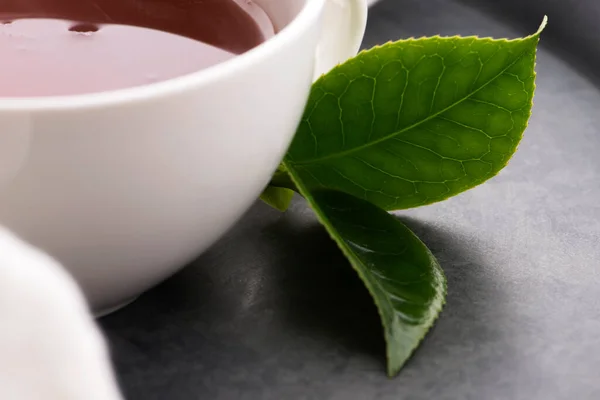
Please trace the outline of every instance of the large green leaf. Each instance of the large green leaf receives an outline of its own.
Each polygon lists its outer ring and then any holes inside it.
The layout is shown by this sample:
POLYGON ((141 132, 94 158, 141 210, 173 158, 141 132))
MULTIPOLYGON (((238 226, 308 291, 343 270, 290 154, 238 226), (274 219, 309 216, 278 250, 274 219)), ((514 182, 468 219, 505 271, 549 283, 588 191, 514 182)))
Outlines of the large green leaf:
POLYGON ((322 223, 339 246, 367 287, 378 308, 384 329, 387 346, 388 370, 389 375, 395 375, 405 363, 436 319, 444 304, 446 289, 445 278, 439 264, 424 244, 407 228, 392 215, 366 201, 341 192, 322 190, 308 192, 299 185, 301 190, 322 223))
POLYGON ((335 68, 315 83, 302 121, 286 158, 286 166, 295 171, 297 176, 309 190, 330 189, 342 191, 367 200, 387 210, 415 207, 446 199, 481 183, 497 174, 506 164, 517 148, 530 115, 534 90, 536 48, 543 25, 537 33, 525 38, 512 40, 469 37, 436 37, 404 40, 374 48, 335 68))

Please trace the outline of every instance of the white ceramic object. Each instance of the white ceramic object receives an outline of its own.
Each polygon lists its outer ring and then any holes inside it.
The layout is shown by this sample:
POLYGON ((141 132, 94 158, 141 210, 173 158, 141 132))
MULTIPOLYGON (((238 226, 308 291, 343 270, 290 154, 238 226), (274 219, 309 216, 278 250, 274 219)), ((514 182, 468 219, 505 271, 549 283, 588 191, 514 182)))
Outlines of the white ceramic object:
POLYGON ((55 257, 75 278, 95 311, 106 310, 124 303, 174 273, 213 243, 250 207, 267 183, 290 143, 303 110, 314 75, 355 54, 362 38, 366 22, 366 0, 254 0, 267 12, 281 32, 264 44, 223 64, 183 77, 142 87, 103 93, 66 97, 18 99, 0 98, 0 222, 25 240, 55 257))
POLYGON ((0 314, 2 321, 0 332, 0 400, 117 400, 121 398, 110 363, 105 341, 94 320, 77 285, 55 260, 20 240, 5 229, 0 229, 0 314))

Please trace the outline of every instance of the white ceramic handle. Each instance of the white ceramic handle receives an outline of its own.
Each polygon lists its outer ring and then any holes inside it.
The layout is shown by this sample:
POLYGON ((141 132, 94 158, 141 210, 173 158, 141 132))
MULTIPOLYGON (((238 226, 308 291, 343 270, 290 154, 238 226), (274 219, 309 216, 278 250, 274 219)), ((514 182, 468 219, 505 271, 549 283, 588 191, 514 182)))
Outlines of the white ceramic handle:
POLYGON ((322 37, 317 49, 317 62, 315 72, 315 79, 327 72, 340 63, 356 55, 360 48, 366 27, 368 8, 367 0, 326 0, 323 21, 322 37))

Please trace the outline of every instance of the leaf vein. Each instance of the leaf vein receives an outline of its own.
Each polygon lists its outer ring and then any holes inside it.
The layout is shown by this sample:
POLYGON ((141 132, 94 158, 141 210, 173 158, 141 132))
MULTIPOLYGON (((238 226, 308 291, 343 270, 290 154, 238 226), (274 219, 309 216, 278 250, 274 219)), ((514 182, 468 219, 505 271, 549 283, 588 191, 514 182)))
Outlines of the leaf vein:
POLYGON ((499 77, 505 73, 514 65, 526 55, 530 53, 529 50, 525 50, 510 63, 506 66, 498 73, 479 87, 446 107, 410 125, 388 135, 383 136, 371 142, 346 150, 326 155, 322 157, 292 162, 296 165, 301 164, 306 164, 325 161, 330 159, 342 157, 352 153, 356 152, 373 145, 393 138, 398 135, 404 133, 438 117, 444 113, 452 109, 477 93, 495 81, 499 77))

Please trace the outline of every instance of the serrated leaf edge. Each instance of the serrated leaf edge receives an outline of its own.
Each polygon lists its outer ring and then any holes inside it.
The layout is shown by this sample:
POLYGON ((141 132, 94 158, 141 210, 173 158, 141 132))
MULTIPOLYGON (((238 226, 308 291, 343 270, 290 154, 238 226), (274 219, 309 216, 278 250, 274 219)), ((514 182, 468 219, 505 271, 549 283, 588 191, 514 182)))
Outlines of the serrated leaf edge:
MULTIPOLYGON (((510 38, 496 38, 489 36, 481 37, 477 35, 470 35, 466 36, 458 35, 448 36, 436 35, 430 36, 412 37, 395 40, 391 40, 385 43, 374 46, 370 48, 361 50, 355 57, 396 44, 400 42, 414 42, 422 40, 435 39, 473 39, 482 41, 507 43, 514 42, 523 41, 537 37, 538 39, 548 23, 548 17, 545 15, 542 20, 541 24, 536 32, 528 36, 509 39, 510 38)), ((317 83, 330 73, 334 72, 346 62, 349 60, 345 60, 347 61, 339 63, 329 71, 321 75, 314 83, 317 83)))

